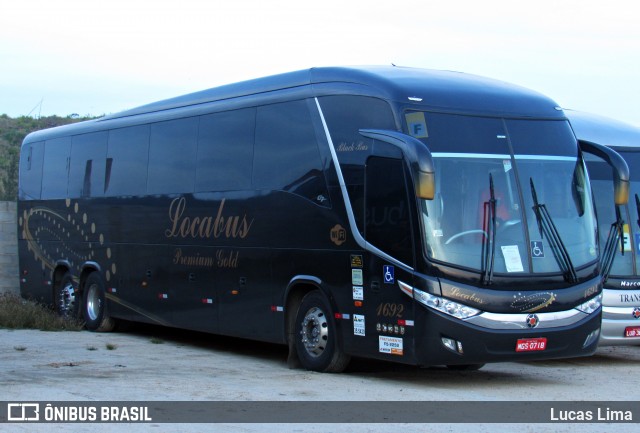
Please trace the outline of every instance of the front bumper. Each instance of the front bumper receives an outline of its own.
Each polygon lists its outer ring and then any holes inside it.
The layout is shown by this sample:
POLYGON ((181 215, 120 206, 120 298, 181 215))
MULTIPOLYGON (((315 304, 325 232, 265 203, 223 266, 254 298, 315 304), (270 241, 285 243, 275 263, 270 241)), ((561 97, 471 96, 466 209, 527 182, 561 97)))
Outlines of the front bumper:
POLYGON ((472 324, 467 321, 455 319, 438 312, 425 309, 424 313, 416 323, 416 330, 422 329, 416 337, 416 360, 419 365, 456 365, 498 362, 530 361, 548 359, 566 358, 592 355, 596 351, 601 322, 601 309, 589 315, 584 314, 582 319, 564 326, 542 328, 504 329, 491 329, 472 324), (541 350, 520 352, 516 351, 517 341, 524 339, 546 339, 545 349, 541 350), (462 352, 448 349, 442 342, 443 338, 461 342, 462 352))

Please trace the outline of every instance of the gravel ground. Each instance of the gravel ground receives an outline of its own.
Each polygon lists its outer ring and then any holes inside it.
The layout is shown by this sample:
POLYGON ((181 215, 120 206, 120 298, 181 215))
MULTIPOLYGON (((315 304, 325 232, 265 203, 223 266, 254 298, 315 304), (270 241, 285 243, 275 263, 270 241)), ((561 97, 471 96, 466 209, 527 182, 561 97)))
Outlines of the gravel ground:
MULTIPOLYGON (((640 380, 640 347, 601 347, 593 357, 541 362, 489 364, 479 371, 463 372, 437 368, 423 369, 375 361, 355 359, 344 374, 324 374, 287 368, 285 347, 217 336, 152 327, 141 327, 127 333, 45 332, 30 330, 0 330, 0 400, 11 401, 382 401, 505 401, 634 401, 640 380)), ((149 423, 133 425, 136 431, 221 431, 242 432, 265 431, 318 432, 387 431, 400 429, 404 432, 425 431, 465 432, 470 431, 503 432, 578 431, 584 432, 609 430, 604 424, 483 424, 336 424, 182 424, 149 423)), ((64 431, 129 431, 133 426, 125 424, 15 424, 0 424, 0 431, 49 431, 52 427, 64 431)), ((615 429, 633 426, 616 425, 615 429)))

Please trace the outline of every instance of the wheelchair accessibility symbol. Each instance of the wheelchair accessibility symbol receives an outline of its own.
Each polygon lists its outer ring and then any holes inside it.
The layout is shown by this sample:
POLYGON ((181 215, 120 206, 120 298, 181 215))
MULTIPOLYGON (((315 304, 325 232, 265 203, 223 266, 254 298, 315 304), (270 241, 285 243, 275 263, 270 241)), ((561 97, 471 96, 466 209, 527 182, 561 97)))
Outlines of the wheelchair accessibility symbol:
POLYGON ((389 265, 384 265, 383 268, 383 279, 385 284, 393 284, 395 281, 394 271, 394 267, 389 265))
POLYGON ((531 241, 531 253, 533 258, 544 258, 544 247, 542 241, 531 241))

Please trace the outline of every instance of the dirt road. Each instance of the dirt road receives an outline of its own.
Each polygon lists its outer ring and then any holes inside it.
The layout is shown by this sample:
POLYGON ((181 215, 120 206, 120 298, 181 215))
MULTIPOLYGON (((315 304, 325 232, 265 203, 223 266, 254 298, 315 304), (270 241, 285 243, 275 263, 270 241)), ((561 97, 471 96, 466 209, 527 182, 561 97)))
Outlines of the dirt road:
MULTIPOLYGON (((421 369, 399 365, 355 359, 344 374, 323 374, 287 368, 285 347, 236 339, 150 327, 146 327, 126 333, 48 332, 25 330, 0 330, 0 401, 208 401, 213 400, 236 401, 330 401, 528 401, 563 400, 634 401, 640 384, 640 347, 603 347, 593 357, 549 362, 491 364, 476 372, 451 371, 443 368, 421 369)), ((345 431, 354 431, 354 425, 325 424, 307 425, 295 424, 277 425, 273 424, 191 425, 153 424, 153 431, 345 431)), ((123 431, 124 424, 57 424, 56 428, 74 431, 123 431)), ((474 431, 513 431, 515 425, 503 424, 474 426, 474 431)), ((10 431, 48 431, 52 426, 13 424, 10 431)), ((518 431, 558 431, 559 425, 517 426, 518 431)), ((438 424, 429 427, 449 431, 468 431, 469 424, 438 424)), ((357 431, 385 431, 393 426, 386 424, 358 424, 357 431)), ((579 431, 601 431, 603 425, 581 424, 579 431)), ((403 431, 426 431, 424 426, 409 424, 400 426, 403 431)), ((0 424, 0 432, 10 426, 0 424)))

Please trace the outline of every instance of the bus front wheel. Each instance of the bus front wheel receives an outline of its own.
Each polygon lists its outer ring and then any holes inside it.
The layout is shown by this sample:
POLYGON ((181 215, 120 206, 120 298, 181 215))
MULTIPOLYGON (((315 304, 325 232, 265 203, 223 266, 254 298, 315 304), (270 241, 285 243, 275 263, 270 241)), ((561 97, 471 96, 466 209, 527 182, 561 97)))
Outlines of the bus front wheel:
POLYGON ((324 372, 341 372, 347 367, 350 357, 343 352, 339 344, 336 326, 329 303, 324 295, 317 289, 305 295, 301 302, 297 311, 295 323, 295 344, 297 353, 302 366, 309 370, 324 372))
POLYGON ((88 277, 86 281, 83 297, 83 315, 87 329, 99 332, 109 332, 113 330, 115 326, 115 321, 109 315, 107 309, 105 285, 100 276, 97 272, 93 272, 88 277))

